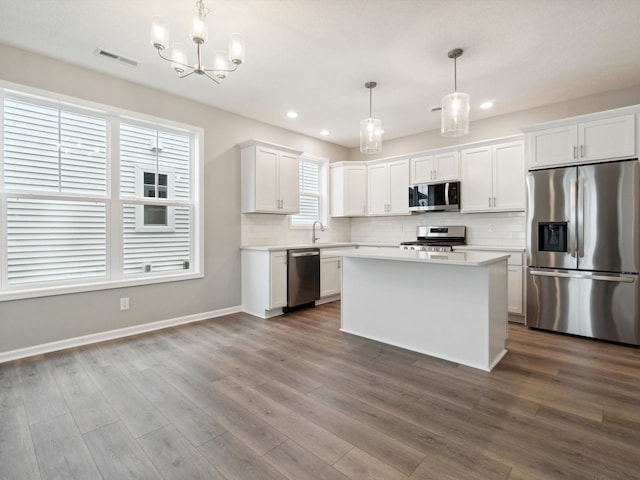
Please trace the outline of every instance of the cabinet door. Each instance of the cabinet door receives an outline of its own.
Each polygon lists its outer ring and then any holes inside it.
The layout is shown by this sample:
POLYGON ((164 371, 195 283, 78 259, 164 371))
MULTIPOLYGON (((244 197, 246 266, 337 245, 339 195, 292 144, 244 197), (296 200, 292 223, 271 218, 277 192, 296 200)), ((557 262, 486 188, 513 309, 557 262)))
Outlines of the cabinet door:
POLYGON ((346 203, 345 208, 346 215, 351 216, 357 216, 366 215, 367 187, 367 175, 366 166, 362 165, 356 166, 345 166, 345 190, 344 194, 346 203))
POLYGON ((330 296, 340 294, 341 290, 341 283, 340 264, 341 258, 337 257, 330 257, 326 258, 321 258, 320 287, 320 294, 321 298, 330 296))
POLYGON ((279 212, 278 176, 278 152, 265 148, 259 147, 256 149, 255 170, 255 210, 266 212, 279 212))
POLYGON ((493 201, 492 180, 492 146, 469 149, 461 151, 461 210, 465 212, 482 212, 492 210, 493 201))
POLYGON ((286 306, 287 304, 287 251, 279 251, 270 253, 270 277, 269 300, 269 309, 286 306))
POLYGON ((618 158, 626 158, 635 156, 635 115, 627 115, 601 120, 582 123, 578 125, 579 150, 579 162, 618 158))
POLYGON ((506 210, 513 211, 524 210, 525 204, 525 179, 523 146, 522 142, 514 142, 503 144, 495 145, 493 151, 493 168, 494 172, 493 181, 493 207, 497 210, 506 210))
POLYGON ((509 265, 507 274, 508 294, 507 304, 509 313, 522 314, 523 312, 523 270, 521 266, 513 266, 509 265))
POLYGON ((388 199, 389 177, 387 163, 368 166, 368 215, 384 215, 387 213, 388 199))
POLYGON ((409 214, 408 196, 409 178, 409 162, 408 159, 389 163, 389 201, 388 214, 409 214))
POLYGON ((280 153, 279 158, 278 185, 280 205, 280 213, 299 213, 299 159, 297 156, 285 153, 280 153))
POLYGON ((434 178, 439 181, 443 181, 458 180, 459 176, 459 154, 458 151, 435 155, 434 158, 434 178))
POLYGON ((424 156, 420 157, 411 158, 410 163, 411 172, 410 177, 410 184, 428 183, 433 180, 434 172, 434 156, 424 156))
POLYGON ((568 164, 577 161, 578 132, 576 125, 570 125, 561 127, 546 129, 527 134, 528 149, 531 160, 531 168, 563 164, 568 164))

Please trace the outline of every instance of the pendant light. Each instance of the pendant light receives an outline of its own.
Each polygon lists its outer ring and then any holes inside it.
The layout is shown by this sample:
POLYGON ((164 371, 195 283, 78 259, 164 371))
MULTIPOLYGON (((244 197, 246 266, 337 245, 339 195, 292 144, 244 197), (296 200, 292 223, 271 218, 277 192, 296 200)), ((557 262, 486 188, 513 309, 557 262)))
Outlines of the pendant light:
POLYGON ((448 52, 448 58, 454 59, 454 92, 450 94, 446 95, 442 98, 441 125, 441 135, 447 137, 455 137, 469 134, 469 122, 470 98, 468 94, 457 91, 457 58, 463 54, 463 50, 458 48, 448 52))
POLYGON ((360 152, 366 154, 372 154, 382 152, 382 133, 381 120, 372 117, 372 89, 376 87, 377 83, 375 81, 365 82, 365 87, 369 89, 370 97, 370 105, 369 118, 363 119, 360 123, 360 152))

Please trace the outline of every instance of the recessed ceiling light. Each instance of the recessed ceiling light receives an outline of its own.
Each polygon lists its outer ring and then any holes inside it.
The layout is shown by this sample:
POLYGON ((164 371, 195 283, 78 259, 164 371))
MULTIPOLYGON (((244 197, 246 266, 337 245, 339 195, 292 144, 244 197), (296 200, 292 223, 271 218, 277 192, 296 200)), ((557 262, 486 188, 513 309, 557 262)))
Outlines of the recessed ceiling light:
POLYGON ((480 108, 485 110, 488 109, 492 108, 494 106, 494 102, 492 101, 484 101, 480 106, 480 108))
POLYGON ((320 131, 320 135, 324 136, 328 136, 330 132, 326 129, 324 129, 320 131))
POLYGON ((298 113, 292 110, 288 111, 287 114, 286 114, 288 118, 296 118, 298 117, 298 113))

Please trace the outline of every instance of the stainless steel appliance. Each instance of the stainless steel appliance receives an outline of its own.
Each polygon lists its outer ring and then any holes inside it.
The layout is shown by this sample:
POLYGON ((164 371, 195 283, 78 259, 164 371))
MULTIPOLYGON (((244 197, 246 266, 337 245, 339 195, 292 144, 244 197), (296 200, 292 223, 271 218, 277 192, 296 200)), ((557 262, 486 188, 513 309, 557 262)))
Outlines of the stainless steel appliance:
POLYGON ((287 255, 288 288, 287 297, 287 306, 285 310, 290 309, 304 305, 314 305, 316 300, 320 299, 320 250, 317 248, 306 248, 302 249, 288 250, 287 255))
POLYGON ((527 326, 636 345, 640 345, 640 287, 638 274, 640 270, 640 163, 635 159, 623 161, 530 171, 527 177, 528 190, 527 273, 527 326))
POLYGON ((459 211, 460 207, 460 182, 444 182, 446 183, 423 184, 411 185, 409 188, 409 210, 413 212, 428 211, 459 211))
POLYGON ((416 229, 417 241, 401 242, 400 248, 406 250, 412 250, 438 252, 448 252, 453 250, 452 246, 464 245, 466 241, 466 226, 418 226, 416 229))

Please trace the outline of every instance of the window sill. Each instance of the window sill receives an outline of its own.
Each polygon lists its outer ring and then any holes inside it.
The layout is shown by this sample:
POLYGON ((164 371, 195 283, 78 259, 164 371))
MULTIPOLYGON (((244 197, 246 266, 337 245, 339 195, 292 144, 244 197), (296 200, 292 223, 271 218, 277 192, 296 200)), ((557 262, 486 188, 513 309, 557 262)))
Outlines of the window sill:
POLYGON ((0 302, 52 296, 107 290, 111 289, 132 287, 189 280, 203 278, 205 274, 190 272, 186 273, 159 275, 157 274, 150 276, 126 279, 98 281, 94 283, 89 283, 81 285, 69 285, 22 289, 18 287, 14 290, 10 290, 0 293, 0 302))

